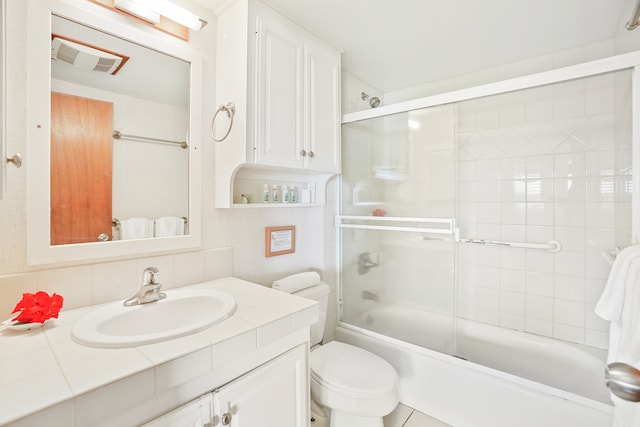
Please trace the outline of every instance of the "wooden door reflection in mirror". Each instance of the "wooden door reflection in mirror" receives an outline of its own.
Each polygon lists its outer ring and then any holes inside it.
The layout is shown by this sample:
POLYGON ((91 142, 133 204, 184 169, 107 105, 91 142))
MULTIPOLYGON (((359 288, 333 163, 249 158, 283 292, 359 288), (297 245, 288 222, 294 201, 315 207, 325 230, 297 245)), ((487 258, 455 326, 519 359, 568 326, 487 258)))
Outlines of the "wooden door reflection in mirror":
POLYGON ((82 243, 111 240, 112 236, 112 149, 113 103, 53 92, 51 98, 51 245, 82 243))

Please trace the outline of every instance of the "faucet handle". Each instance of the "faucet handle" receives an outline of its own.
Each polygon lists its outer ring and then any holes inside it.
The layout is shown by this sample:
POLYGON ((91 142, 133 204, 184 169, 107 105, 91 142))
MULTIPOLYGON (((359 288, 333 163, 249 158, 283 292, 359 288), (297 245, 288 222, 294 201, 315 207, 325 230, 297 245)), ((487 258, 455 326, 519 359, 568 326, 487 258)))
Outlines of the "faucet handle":
POLYGON ((157 282, 159 274, 159 270, 157 268, 153 267, 148 267, 143 271, 143 275, 142 282, 143 280, 143 285, 150 284, 156 284, 159 282, 157 282))

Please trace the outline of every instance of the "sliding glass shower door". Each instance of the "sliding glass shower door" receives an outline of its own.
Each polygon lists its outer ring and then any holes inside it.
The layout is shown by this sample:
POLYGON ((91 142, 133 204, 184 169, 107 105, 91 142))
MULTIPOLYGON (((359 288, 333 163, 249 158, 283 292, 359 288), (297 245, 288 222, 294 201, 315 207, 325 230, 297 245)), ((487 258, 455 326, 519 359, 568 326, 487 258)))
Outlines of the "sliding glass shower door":
POLYGON ((339 219, 342 245, 342 321, 407 342, 447 353, 453 353, 455 290, 454 236, 455 188, 455 134, 453 106, 442 106, 343 125, 343 153, 342 214, 339 219))

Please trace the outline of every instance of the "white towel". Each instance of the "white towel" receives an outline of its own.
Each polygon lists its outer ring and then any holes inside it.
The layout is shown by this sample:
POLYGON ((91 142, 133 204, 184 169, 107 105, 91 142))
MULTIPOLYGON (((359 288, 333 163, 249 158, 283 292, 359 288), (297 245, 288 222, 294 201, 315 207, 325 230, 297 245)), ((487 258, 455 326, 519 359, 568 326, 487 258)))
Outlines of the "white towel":
MULTIPOLYGON (((605 319, 610 321, 609 349, 607 363, 621 362, 640 368, 640 327, 638 320, 640 316, 640 246, 631 246, 618 253, 605 288, 595 310, 596 314, 605 319)), ((625 401, 612 394, 612 399, 615 405, 614 414, 614 427, 627 427, 640 425, 640 407, 637 403, 625 401)))
POLYGON ((121 240, 141 239, 154 237, 154 223, 152 220, 145 218, 130 218, 122 221, 121 220, 120 229, 121 240))
POLYGON ((601 317, 607 320, 612 320, 618 318, 621 314, 623 306, 627 278, 631 261, 640 255, 640 246, 636 245, 632 245, 619 252, 610 271, 609 277, 604 290, 596 306, 596 313, 601 317))
POLYGON ((185 222, 184 218, 180 217, 162 217, 155 220, 155 237, 165 237, 180 236, 184 235, 185 226, 185 222))
POLYGON ((318 273, 311 271, 288 276, 273 282, 272 287, 274 289, 289 293, 293 293, 310 287, 316 285, 321 281, 318 273))

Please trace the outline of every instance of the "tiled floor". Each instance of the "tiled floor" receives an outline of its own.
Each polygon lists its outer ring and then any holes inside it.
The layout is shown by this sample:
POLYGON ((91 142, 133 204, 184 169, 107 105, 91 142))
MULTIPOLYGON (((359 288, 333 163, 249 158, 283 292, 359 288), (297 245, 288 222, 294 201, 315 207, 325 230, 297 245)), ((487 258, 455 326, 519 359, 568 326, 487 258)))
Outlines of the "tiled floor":
POLYGON ((390 414, 384 418, 384 427, 453 427, 445 423, 420 412, 402 404, 399 404, 397 408, 390 414))
MULTIPOLYGON (((447 424, 400 403, 397 408, 390 414, 384 418, 384 427, 453 427, 447 424)), ((328 419, 316 416, 311 424, 312 427, 328 427, 328 419)))

